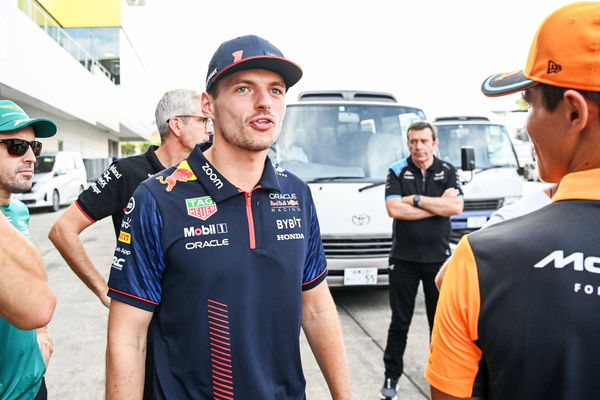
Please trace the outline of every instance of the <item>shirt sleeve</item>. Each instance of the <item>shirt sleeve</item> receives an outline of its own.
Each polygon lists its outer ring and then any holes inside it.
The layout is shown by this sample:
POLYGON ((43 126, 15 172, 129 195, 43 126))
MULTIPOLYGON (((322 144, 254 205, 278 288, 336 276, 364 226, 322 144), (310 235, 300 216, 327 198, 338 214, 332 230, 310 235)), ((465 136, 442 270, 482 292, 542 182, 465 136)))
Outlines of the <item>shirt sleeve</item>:
POLYGON ((463 197, 463 193, 459 177, 455 168, 453 166, 449 169, 448 178, 446 183, 446 187, 445 189, 451 188, 455 188, 459 190, 459 197, 463 197))
POLYGON ((81 211, 85 214, 87 218, 94 222, 119 212, 124 203, 123 198, 125 177, 123 171, 118 162, 113 162, 107 170, 102 173, 100 177, 78 196, 76 204, 81 211))
POLYGON ((471 398, 476 385, 476 379, 479 372, 479 362, 482 357, 482 350, 474 343, 478 338, 478 323, 480 308, 479 280, 475 260, 466 235, 460 241, 452 257, 443 281, 437 306, 432 334, 429 357, 425 373, 425 377, 431 385, 444 393, 461 398, 471 398))
POLYGON ((156 200, 145 186, 141 185, 135 191, 133 196, 129 201, 118 238, 113 260, 108 284, 109 288, 108 295, 112 298, 148 311, 153 311, 160 302, 162 293, 161 282, 165 267, 161 236, 163 222, 157 206, 156 200))
POLYGON ((402 196, 402 189, 400 180, 399 176, 395 173, 393 169, 389 168, 387 176, 385 190, 385 199, 394 198, 394 197, 401 198, 402 196))
POLYGON ((327 263, 321 238, 319 224, 314 204, 311 197, 310 206, 310 230, 303 276, 302 290, 307 290, 315 287, 325 279, 327 275, 327 263))

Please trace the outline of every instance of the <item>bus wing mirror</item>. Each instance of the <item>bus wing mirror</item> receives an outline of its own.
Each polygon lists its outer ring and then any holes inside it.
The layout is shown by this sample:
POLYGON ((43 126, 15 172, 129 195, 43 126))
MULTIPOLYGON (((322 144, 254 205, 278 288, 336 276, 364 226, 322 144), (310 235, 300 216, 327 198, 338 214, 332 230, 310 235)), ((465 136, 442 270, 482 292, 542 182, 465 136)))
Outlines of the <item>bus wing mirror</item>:
POLYGON ((473 171, 475 168, 475 156, 473 147, 461 147, 461 167, 462 171, 473 171))

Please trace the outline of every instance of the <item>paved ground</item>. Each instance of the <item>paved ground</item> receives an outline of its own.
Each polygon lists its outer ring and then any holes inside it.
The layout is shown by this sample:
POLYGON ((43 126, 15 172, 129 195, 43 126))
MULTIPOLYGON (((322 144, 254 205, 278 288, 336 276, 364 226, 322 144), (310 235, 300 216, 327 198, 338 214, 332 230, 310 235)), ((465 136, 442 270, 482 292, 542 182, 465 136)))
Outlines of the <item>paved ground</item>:
MULTIPOLYGON (((33 239, 43 255, 47 266, 50 282, 58 297, 58 306, 49 329, 55 341, 55 352, 46 376, 51 399, 70 400, 95 400, 104 398, 104 354, 105 348, 107 311, 71 271, 46 237, 51 225, 65 209, 55 213, 32 211, 31 228, 33 239)), ((386 289, 370 288, 335 290, 334 295, 340 315, 349 362, 354 395, 356 400, 376 399, 379 388, 383 381, 382 356, 390 314, 386 289)), ((405 359, 406 371, 401 380, 401 398, 407 400, 428 399, 428 386, 423 377, 423 368, 427 357, 428 333, 422 293, 420 291, 411 329, 405 359)), ((83 233, 82 239, 97 267, 107 276, 115 243, 112 223, 108 219, 95 224, 83 233)), ((308 382, 307 395, 309 400, 318 400, 330 398, 323 378, 305 340, 301 338, 305 374, 308 382)), ((526 185, 526 192, 541 188, 544 184, 526 185)))

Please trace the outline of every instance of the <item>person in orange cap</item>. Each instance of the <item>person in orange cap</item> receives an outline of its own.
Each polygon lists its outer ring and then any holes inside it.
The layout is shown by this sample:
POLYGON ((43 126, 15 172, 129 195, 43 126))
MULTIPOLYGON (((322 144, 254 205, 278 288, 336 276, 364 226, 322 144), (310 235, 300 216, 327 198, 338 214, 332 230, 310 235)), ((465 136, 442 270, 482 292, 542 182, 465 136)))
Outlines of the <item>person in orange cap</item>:
POLYGON ((494 75, 483 81, 482 90, 486 96, 498 96, 521 91, 530 108, 526 127, 536 150, 541 178, 546 182, 560 183, 551 204, 527 215, 498 224, 464 237, 456 249, 445 276, 437 308, 425 377, 429 381, 433 400, 475 398, 502 400, 539 399, 600 399, 600 364, 597 359, 600 349, 597 333, 600 329, 600 266, 599 233, 596 222, 600 219, 600 38, 600 2, 578 2, 562 7, 546 18, 535 35, 525 70, 494 75))

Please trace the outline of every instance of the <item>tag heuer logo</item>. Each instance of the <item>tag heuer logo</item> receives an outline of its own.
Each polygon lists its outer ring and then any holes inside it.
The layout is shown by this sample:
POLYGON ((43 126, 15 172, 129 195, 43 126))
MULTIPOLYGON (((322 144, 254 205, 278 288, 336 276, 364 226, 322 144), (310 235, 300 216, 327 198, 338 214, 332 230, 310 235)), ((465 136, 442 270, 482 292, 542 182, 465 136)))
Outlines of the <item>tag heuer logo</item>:
POLYGON ((213 199, 209 195, 204 197, 194 198, 190 199, 186 199, 186 206, 188 215, 204 220, 208 219, 209 217, 217 212, 217 207, 213 199))

